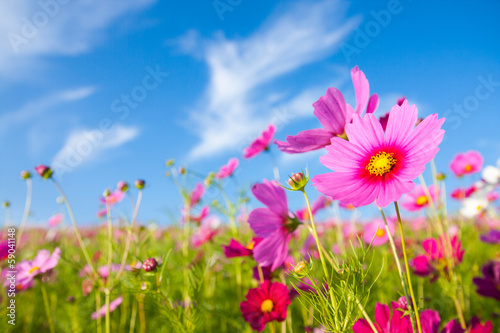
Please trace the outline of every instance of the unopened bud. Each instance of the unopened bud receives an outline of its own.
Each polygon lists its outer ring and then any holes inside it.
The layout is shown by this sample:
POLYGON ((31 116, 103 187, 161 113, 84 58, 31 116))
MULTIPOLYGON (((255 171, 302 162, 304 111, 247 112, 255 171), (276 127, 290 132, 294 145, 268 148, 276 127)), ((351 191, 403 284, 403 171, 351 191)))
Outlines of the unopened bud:
POLYGON ((179 167, 179 174, 184 175, 186 173, 186 169, 183 167, 179 167))
POLYGON ((3 207, 6 208, 10 207, 10 202, 8 201, 4 201, 2 204, 3 207))
POLYGON ((139 179, 135 181, 135 187, 140 190, 142 190, 143 189, 145 185, 145 181, 141 179, 139 179))
POLYGON ((170 159, 166 161, 166 166, 169 167, 173 166, 174 164, 174 159, 170 159))
POLYGON ((436 178, 436 179, 441 181, 445 180, 446 176, 445 174, 440 172, 441 173, 437 173, 436 178))
POLYGON ((307 266, 305 262, 304 261, 300 261, 294 268, 294 272, 298 274, 300 274, 304 273, 307 268, 307 266))
POLYGON ((109 197, 111 193, 110 189, 106 189, 103 193, 103 197, 105 197, 105 198, 109 197))
POLYGON ((124 181, 119 181, 117 184, 117 189, 121 191, 122 192, 126 192, 128 191, 129 187, 128 183, 124 181))
POLYGON ((51 168, 44 165, 40 165, 36 167, 35 166, 35 171, 45 180, 46 180, 52 177, 53 172, 51 168))
POLYGON ((142 267, 146 272, 150 272, 156 270, 157 266, 158 268, 158 263, 156 259, 154 258, 147 258, 143 263, 142 267))
POLYGON ((20 175, 21 179, 26 180, 31 178, 31 173, 29 171, 25 170, 24 170, 22 171, 21 171, 20 175))
POLYGON ((302 190, 305 186, 307 184, 308 180, 304 175, 304 174, 300 172, 301 173, 295 173, 290 176, 288 180, 288 184, 290 185, 291 189, 296 190, 302 190))

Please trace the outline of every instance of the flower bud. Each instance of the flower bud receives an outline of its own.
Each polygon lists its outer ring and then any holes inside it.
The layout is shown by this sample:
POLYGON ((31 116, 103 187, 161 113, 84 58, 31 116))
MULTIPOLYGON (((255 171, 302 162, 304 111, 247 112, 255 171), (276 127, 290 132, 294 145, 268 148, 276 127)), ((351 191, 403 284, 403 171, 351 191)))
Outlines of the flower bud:
POLYGON ((35 171, 45 180, 46 180, 52 177, 53 172, 51 168, 44 165, 40 165, 36 167, 35 166, 35 171))
POLYGON ((109 197, 111 193, 110 189, 106 189, 103 193, 103 197, 105 198, 109 197))
POLYGON ((210 172, 206 179, 205 178, 204 182, 207 187, 211 185, 213 182, 214 176, 215 176, 213 172, 210 172))
POLYGON ((408 309, 408 304, 406 296, 403 296, 399 298, 398 301, 399 308, 404 311, 407 311, 408 309))
POLYGON ((6 208, 10 207, 10 202, 8 201, 4 201, 2 204, 3 207, 6 208))
POLYGON ((170 159, 166 161, 166 166, 169 167, 173 166, 174 164, 174 159, 170 159))
POLYGON ((122 192, 126 192, 128 191, 129 187, 128 183, 124 181, 119 181, 117 184, 117 189, 121 191, 122 192))
POLYGON ((445 180, 446 176, 445 174, 440 172, 441 173, 437 173, 436 178, 436 179, 441 181, 445 180))
POLYGON ((288 182, 292 190, 303 190, 308 181, 308 180, 304 175, 304 174, 300 172, 301 173, 294 173, 289 177, 288 182))
POLYGON ((297 274, 302 274, 306 272, 307 266, 305 261, 300 261, 294 268, 294 272, 297 274))
POLYGON ((139 179, 135 181, 135 187, 140 190, 142 190, 143 189, 145 185, 145 181, 141 179, 139 179))
POLYGON ((20 175, 21 179, 26 180, 31 178, 31 173, 29 171, 25 170, 24 170, 22 171, 21 171, 20 175))
POLYGON ((157 266, 158 268, 158 263, 156 259, 154 258, 147 258, 143 263, 142 267, 146 272, 150 272, 156 270, 157 266))
POLYGON ((184 175, 186 173, 186 169, 183 167, 179 167, 179 174, 184 175))

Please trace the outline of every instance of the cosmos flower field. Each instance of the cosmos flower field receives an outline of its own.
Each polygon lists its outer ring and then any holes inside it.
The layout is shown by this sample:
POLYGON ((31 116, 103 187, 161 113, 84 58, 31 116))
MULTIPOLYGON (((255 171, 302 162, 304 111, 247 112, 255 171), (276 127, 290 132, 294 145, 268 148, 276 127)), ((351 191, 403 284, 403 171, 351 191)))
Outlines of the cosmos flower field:
MULTIPOLYGON (((148 179, 124 180, 111 189, 104 189, 98 214, 102 222, 97 228, 81 225, 51 168, 42 164, 31 170, 19 170, 27 190, 25 214, 19 225, 5 225, 0 244, 2 280, 0 332, 267 332, 491 333, 500 331, 500 219, 498 212, 500 165, 485 165, 480 151, 457 151, 447 170, 437 170, 434 161, 445 133, 442 127, 445 119, 436 113, 421 119, 417 105, 412 105, 402 96, 389 111, 379 109, 379 95, 371 93, 366 75, 356 66, 350 71, 356 99, 352 106, 346 102, 343 93, 334 87, 325 87, 326 94, 311 101, 319 127, 289 134, 283 142, 274 138, 276 128, 272 123, 247 147, 218 170, 205 174, 184 167, 171 160, 165 162, 166 177, 177 187, 182 201, 177 224, 160 227, 140 223, 141 203, 147 199, 148 179), (330 172, 310 175, 305 165, 296 165, 297 172, 277 179, 255 179, 251 187, 240 186, 235 174, 240 164, 254 158, 267 159, 277 178, 279 171, 266 154, 298 154, 321 149, 320 161, 330 172), (45 228, 29 225, 32 185, 57 188, 67 211, 48 218, 45 228), (367 206, 377 218, 360 219, 357 209, 367 206), (461 178, 464 188, 447 188, 447 179, 461 178), (117 213, 116 204, 130 203, 129 214, 117 213), (297 209, 288 204, 291 197, 303 199, 303 206, 297 209), (447 208, 452 201, 459 203, 460 209, 452 211, 447 208), (217 200, 205 196, 209 189, 217 193, 217 200), (239 191, 226 191, 230 182, 239 191), (35 176, 46 181, 33 183, 35 176)), ((7 216, 10 204, 5 201, 4 208, 7 216)))

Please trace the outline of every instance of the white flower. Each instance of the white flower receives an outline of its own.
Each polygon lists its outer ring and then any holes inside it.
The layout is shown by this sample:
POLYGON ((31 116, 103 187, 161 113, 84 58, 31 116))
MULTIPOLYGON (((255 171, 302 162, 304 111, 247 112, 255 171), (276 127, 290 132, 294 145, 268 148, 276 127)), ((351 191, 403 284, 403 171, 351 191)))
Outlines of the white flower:
POLYGON ((485 197, 471 197, 464 199, 462 202, 462 207, 460 210, 460 214, 467 218, 472 218, 477 216, 483 212, 488 208, 489 202, 485 197))

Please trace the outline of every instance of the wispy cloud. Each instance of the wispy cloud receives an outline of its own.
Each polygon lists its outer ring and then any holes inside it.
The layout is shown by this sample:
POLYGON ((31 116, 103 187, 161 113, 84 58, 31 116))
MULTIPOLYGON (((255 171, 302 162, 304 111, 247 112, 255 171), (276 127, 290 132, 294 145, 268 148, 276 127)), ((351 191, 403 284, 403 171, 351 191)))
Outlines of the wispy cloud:
POLYGON ((71 132, 63 146, 55 156, 52 161, 51 165, 59 176, 72 171, 77 168, 89 162, 94 161, 104 153, 112 149, 117 148, 134 139, 140 134, 140 130, 136 127, 129 127, 121 125, 117 125, 110 130, 105 132, 100 129, 93 129, 89 130, 81 129, 74 130, 71 132))
MULTIPOLYGON (((303 66, 325 58, 337 51, 340 43, 359 23, 359 18, 345 19, 346 3, 339 1, 322 1, 317 3, 301 2, 288 6, 286 12, 273 15, 255 32, 247 38, 229 40, 220 34, 216 39, 207 41, 196 41, 197 34, 190 32, 178 40, 179 48, 185 51, 194 50, 193 45, 197 45, 202 48, 202 58, 209 67, 210 79, 205 92, 191 116, 191 120, 195 125, 195 133, 201 140, 190 153, 190 159, 204 158, 219 153, 225 150, 239 148, 243 142, 260 131, 274 116, 272 110, 277 106, 297 110, 304 107, 307 98, 307 111, 311 110, 310 104, 324 93, 325 88, 310 88, 292 96, 275 91, 268 86, 275 80, 295 71, 303 66), (319 95, 312 92, 321 91, 319 95)), ((192 55, 199 57, 199 50, 192 55)))
POLYGON ((41 115, 52 108, 65 103, 78 101, 86 98, 92 95, 96 91, 95 87, 89 87, 84 87, 56 92, 25 104, 16 110, 8 112, 0 116, 0 136, 5 134, 10 130, 12 130, 21 125, 34 121, 41 115))
POLYGON ((97 1, 76 0, 68 1, 46 1, 16 0, 18 1, 0 1, 0 56, 0 75, 14 78, 34 68, 48 55, 77 55, 88 51, 92 48, 106 40, 106 31, 116 19, 130 12, 141 10, 153 4, 156 0, 137 0, 123 1, 119 0, 97 1))

